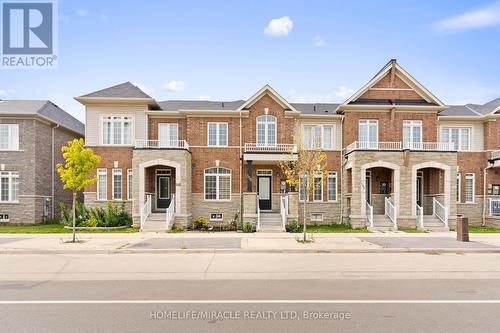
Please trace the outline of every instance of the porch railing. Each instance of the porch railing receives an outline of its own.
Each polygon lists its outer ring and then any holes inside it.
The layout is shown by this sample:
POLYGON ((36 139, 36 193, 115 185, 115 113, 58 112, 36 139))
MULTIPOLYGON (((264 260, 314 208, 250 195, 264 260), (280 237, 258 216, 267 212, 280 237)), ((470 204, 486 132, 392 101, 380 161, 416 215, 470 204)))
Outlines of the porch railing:
POLYGON ((490 198, 489 209, 489 216, 500 216, 500 198, 490 198))
POLYGON ((433 215, 435 216, 442 221, 445 225, 445 227, 448 227, 448 208, 443 205, 434 197, 433 200, 433 215))
POLYGON ((140 222, 140 229, 142 230, 144 226, 144 224, 147 218, 151 213, 151 195, 147 195, 146 197, 146 201, 144 205, 141 209, 140 222))
POLYGON ((135 148, 144 149, 184 149, 189 150, 189 146, 186 140, 156 140, 137 139, 135 142, 135 148))
POLYGON ((175 206, 176 208, 175 201, 175 194, 172 194, 170 203, 166 210, 166 230, 168 230, 172 227, 170 225, 174 217, 175 213, 175 206))
POLYGON ((373 227, 373 206, 371 206, 367 201, 366 203, 366 215, 367 221, 370 227, 373 227))
POLYGON ((416 204, 417 225, 419 227, 422 229, 424 228, 423 219, 424 214, 423 213, 423 209, 420 205, 416 204))
POLYGON ((280 210, 282 222, 282 228, 284 232, 286 230, 286 226, 288 211, 288 206, 289 208, 288 201, 288 196, 286 195, 282 195, 280 201, 280 210))
POLYGON ((455 151, 454 144, 453 142, 418 142, 412 143, 392 142, 378 142, 360 141, 356 141, 348 145, 345 149, 347 153, 357 150, 368 150, 391 151, 401 151, 405 149, 421 151, 455 151))
POLYGON ((286 144, 264 145, 260 145, 256 143, 245 143, 244 147, 244 151, 247 153, 257 152, 272 153, 296 153, 297 151, 297 146, 294 144, 286 144))
POLYGON ((386 198, 385 196, 385 215, 389 217, 389 218, 392 222, 395 228, 397 227, 397 223, 396 218, 397 214, 396 213, 396 209, 394 205, 387 196, 386 198))

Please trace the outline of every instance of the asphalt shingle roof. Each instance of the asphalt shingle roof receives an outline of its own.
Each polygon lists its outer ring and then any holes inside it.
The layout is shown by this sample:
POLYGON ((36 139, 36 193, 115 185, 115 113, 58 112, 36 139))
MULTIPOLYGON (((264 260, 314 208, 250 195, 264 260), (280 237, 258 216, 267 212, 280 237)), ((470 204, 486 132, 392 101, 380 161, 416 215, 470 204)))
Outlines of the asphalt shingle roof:
POLYGON ((77 133, 84 135, 84 124, 82 123, 50 101, 46 100, 0 100, 0 114, 42 115, 55 123, 57 123, 77 133))
POLYGON ((152 99, 152 97, 145 93, 139 88, 130 82, 126 82, 100 90, 81 96, 82 97, 88 97, 109 98, 137 98, 152 99))
POLYGON ((158 102, 161 110, 169 111, 188 110, 236 110, 246 102, 242 100, 230 101, 215 101, 193 100, 167 100, 158 102))
POLYGON ((443 116, 467 116, 476 117, 489 114, 495 110, 500 107, 500 98, 498 98, 481 105, 476 104, 456 105, 451 105, 445 110, 438 115, 443 116))

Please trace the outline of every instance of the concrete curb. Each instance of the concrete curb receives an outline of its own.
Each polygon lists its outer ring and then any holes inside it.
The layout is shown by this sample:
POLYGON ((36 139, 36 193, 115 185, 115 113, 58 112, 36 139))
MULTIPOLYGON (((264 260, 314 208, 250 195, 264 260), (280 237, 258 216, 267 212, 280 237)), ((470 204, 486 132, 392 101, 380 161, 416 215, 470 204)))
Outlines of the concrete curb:
POLYGON ((468 249, 458 248, 443 248, 439 249, 431 248, 381 248, 377 249, 122 249, 100 250, 26 250, 22 249, 16 250, 0 250, 0 254, 16 254, 20 255, 47 254, 60 254, 65 255, 84 254, 168 254, 181 253, 185 254, 214 253, 224 254, 241 253, 283 254, 306 254, 315 253, 319 254, 324 253, 382 253, 420 253, 424 254, 435 255, 451 253, 456 254, 477 253, 481 254, 488 253, 500 253, 500 248, 496 249, 492 248, 472 248, 468 249))

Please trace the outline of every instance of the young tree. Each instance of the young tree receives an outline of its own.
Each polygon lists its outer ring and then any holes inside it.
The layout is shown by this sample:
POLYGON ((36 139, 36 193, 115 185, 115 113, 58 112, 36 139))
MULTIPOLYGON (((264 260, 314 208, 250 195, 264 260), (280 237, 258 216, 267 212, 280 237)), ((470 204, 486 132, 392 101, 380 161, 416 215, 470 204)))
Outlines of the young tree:
POLYGON ((87 186, 93 185, 97 180, 97 176, 90 177, 101 160, 100 156, 94 155, 92 148, 84 148, 84 140, 81 138, 68 141, 68 145, 61 148, 62 153, 65 160, 65 164, 57 164, 57 171, 59 172, 61 180, 64 184, 64 188, 67 189, 72 190, 73 194, 72 207, 73 233, 73 244, 75 241, 76 218, 75 214, 77 193, 82 190, 87 186))
POLYGON ((280 162, 280 167, 286 180, 289 185, 299 189, 299 197, 303 195, 303 241, 307 240, 306 228, 307 212, 307 203, 309 196, 320 185, 315 182, 316 178, 321 177, 321 182, 325 173, 326 163, 326 153, 320 149, 311 149, 308 147, 321 147, 320 142, 314 142, 312 139, 307 148, 302 139, 302 135, 297 135, 294 140, 297 147, 297 151, 290 151, 290 161, 286 161, 280 162))

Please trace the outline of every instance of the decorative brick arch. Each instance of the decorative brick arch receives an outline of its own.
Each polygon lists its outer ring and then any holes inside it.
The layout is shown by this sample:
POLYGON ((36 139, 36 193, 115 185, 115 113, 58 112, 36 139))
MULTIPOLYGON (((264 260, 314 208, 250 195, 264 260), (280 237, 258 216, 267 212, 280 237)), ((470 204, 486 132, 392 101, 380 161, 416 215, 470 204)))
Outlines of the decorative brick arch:
POLYGON ((433 168, 443 170, 445 174, 444 177, 444 206, 450 209, 451 180, 450 177, 451 168, 449 165, 438 162, 432 161, 417 164, 412 166, 411 181, 411 192, 412 196, 411 207, 412 216, 416 216, 416 187, 417 173, 419 169, 428 168, 433 168))
POLYGON ((181 204, 180 195, 182 190, 181 188, 181 184, 179 180, 181 176, 181 167, 180 163, 174 161, 162 159, 155 159, 139 164, 139 210, 143 208, 144 204, 145 169, 149 167, 158 165, 161 166, 166 166, 175 168, 176 190, 176 198, 180 198, 175 201, 176 208, 175 206, 176 212, 182 213, 181 210, 181 204))
MULTIPOLYGON (((376 161, 362 165, 360 171, 360 184, 365 184, 366 176, 366 171, 371 168, 377 167, 381 167, 385 168, 390 169, 394 172, 394 206, 396 211, 395 215, 397 219, 399 213, 400 193, 400 166, 396 164, 384 161, 376 161)), ((360 194, 361 196, 361 215, 366 217, 366 191, 363 185, 363 189, 360 194)))

